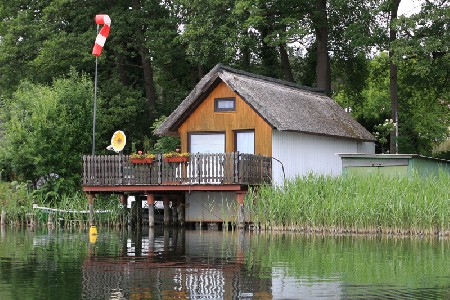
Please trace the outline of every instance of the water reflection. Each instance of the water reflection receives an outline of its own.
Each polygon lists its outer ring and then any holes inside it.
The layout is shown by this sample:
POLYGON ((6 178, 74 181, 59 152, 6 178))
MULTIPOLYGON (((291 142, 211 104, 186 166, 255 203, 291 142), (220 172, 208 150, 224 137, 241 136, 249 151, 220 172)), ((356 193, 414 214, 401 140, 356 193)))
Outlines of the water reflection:
POLYGON ((287 234, 254 234, 247 232, 192 231, 181 229, 157 228, 129 234, 123 239, 122 256, 105 256, 99 253, 86 259, 83 268, 83 290, 85 298, 114 298, 119 294, 128 299, 317 299, 409 299, 413 298, 428 299, 446 299, 450 294, 448 285, 450 272, 435 262, 447 262, 449 245, 448 241, 410 239, 382 237, 322 236, 311 236, 287 234), (436 284, 436 274, 444 274, 445 279, 436 284))
POLYGON ((246 271, 244 260, 244 251, 250 247, 244 232, 234 232, 188 231, 181 229, 155 228, 157 229, 146 229, 141 232, 135 232, 122 241, 127 244, 122 249, 122 255, 118 257, 105 256, 95 251, 85 261, 83 265, 83 294, 84 298, 101 299, 120 299, 120 297, 135 299, 239 299, 252 299, 256 294, 260 300, 265 297, 271 300, 271 277, 261 278, 246 271))
POLYGON ((282 233, 278 234, 243 232, 202 231, 162 228, 118 231, 100 228, 96 241, 91 244, 87 230, 71 230, 38 228, 34 231, 9 227, 0 228, 0 299, 239 299, 450 299, 450 240, 399 238, 384 236, 325 236, 282 233))

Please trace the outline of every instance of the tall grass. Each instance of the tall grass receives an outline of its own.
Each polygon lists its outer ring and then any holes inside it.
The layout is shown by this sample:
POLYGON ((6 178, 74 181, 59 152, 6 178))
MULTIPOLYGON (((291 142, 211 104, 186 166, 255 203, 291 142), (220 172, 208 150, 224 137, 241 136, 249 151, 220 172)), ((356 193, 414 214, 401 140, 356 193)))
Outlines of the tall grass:
POLYGON ((26 221, 26 214, 32 212, 32 199, 26 183, 20 183, 16 181, 10 183, 8 182, 0 182, 0 209, 5 215, 7 222, 16 224, 21 223, 26 221))
MULTIPOLYGON (((33 209, 33 203, 41 207, 47 207, 59 211, 51 212, 54 224, 60 223, 69 226, 82 226, 87 224, 89 215, 83 212, 88 211, 88 202, 85 193, 78 191, 74 191, 69 194, 61 194, 53 192, 49 192, 43 193, 29 190, 26 184, 14 182, 10 183, 4 182, 0 182, 0 209, 6 213, 6 222, 9 224, 26 224, 28 220, 27 214, 33 215, 35 221, 39 224, 46 224, 49 212, 35 209, 33 209)), ((110 226, 119 224, 122 212, 119 206, 119 200, 117 195, 107 196, 99 195, 94 202, 94 209, 108 211, 105 213, 98 213, 94 215, 96 224, 110 226)))
POLYGON ((410 177, 394 177, 378 175, 364 176, 331 177, 310 175, 287 182, 283 187, 265 186, 251 191, 246 200, 246 208, 251 214, 253 222, 259 225, 261 229, 282 229, 308 231, 348 232, 375 233, 379 232, 402 234, 435 234, 448 235, 450 228, 450 174, 441 171, 438 176, 423 178, 415 174, 410 177))

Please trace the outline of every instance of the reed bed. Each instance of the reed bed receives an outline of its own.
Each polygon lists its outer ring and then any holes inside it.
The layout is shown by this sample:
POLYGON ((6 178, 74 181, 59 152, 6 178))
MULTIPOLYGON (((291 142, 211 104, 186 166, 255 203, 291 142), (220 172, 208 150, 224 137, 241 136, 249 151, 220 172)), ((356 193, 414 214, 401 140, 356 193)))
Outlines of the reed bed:
MULTIPOLYGON (((60 194, 53 192, 41 193, 28 189, 26 183, 11 182, 13 183, 0 182, 0 206, 2 213, 2 220, 7 224, 17 225, 26 224, 30 225, 47 224, 48 220, 49 212, 32 208, 34 203, 41 207, 45 207, 58 210, 51 212, 52 222, 56 224, 73 227, 82 227, 88 225, 88 214, 83 212, 88 211, 88 202, 85 193, 79 191, 75 191, 69 194, 60 194), (30 220, 33 220, 34 224, 30 224, 30 220)), ((98 195, 94 203, 94 209, 100 209, 107 212, 94 214, 95 223, 99 225, 110 226, 116 226, 120 224, 123 211, 119 206, 119 200, 117 195, 107 196, 98 195)))
POLYGON ((355 175, 335 177, 309 175, 288 182, 282 187, 265 186, 251 190, 246 200, 246 208, 257 228, 263 230, 285 230, 327 232, 334 233, 376 233, 399 234, 430 234, 449 235, 450 229, 450 174, 440 171, 438 176, 423 178, 418 175, 393 177, 380 175, 360 176, 355 175))

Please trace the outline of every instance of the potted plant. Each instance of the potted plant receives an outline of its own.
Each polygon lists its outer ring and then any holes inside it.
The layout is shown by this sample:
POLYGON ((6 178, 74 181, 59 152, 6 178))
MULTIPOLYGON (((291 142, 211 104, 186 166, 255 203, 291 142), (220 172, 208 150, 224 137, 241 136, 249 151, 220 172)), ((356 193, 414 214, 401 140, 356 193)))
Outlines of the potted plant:
POLYGON ((172 151, 164 154, 164 160, 165 162, 174 163, 184 163, 188 161, 190 156, 190 153, 186 152, 180 152, 180 149, 176 149, 176 151, 172 151))
POLYGON ((142 164, 146 163, 150 164, 153 163, 155 156, 154 154, 150 153, 144 153, 140 150, 135 153, 131 154, 131 160, 130 158, 131 163, 136 164, 142 164))

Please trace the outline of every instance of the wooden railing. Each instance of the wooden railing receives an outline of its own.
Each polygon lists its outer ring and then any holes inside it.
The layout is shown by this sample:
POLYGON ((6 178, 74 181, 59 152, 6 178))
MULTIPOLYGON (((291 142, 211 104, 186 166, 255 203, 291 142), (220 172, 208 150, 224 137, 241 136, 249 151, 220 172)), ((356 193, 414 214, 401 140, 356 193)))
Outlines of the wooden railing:
POLYGON ((267 183, 271 182, 272 167, 271 158, 258 155, 234 153, 200 154, 202 153, 191 154, 187 162, 175 163, 165 161, 162 154, 158 154, 152 163, 140 164, 135 164, 131 163, 130 156, 120 155, 99 155, 93 156, 89 155, 83 156, 83 186, 92 186, 143 185, 180 184, 245 184, 254 185, 267 183))

